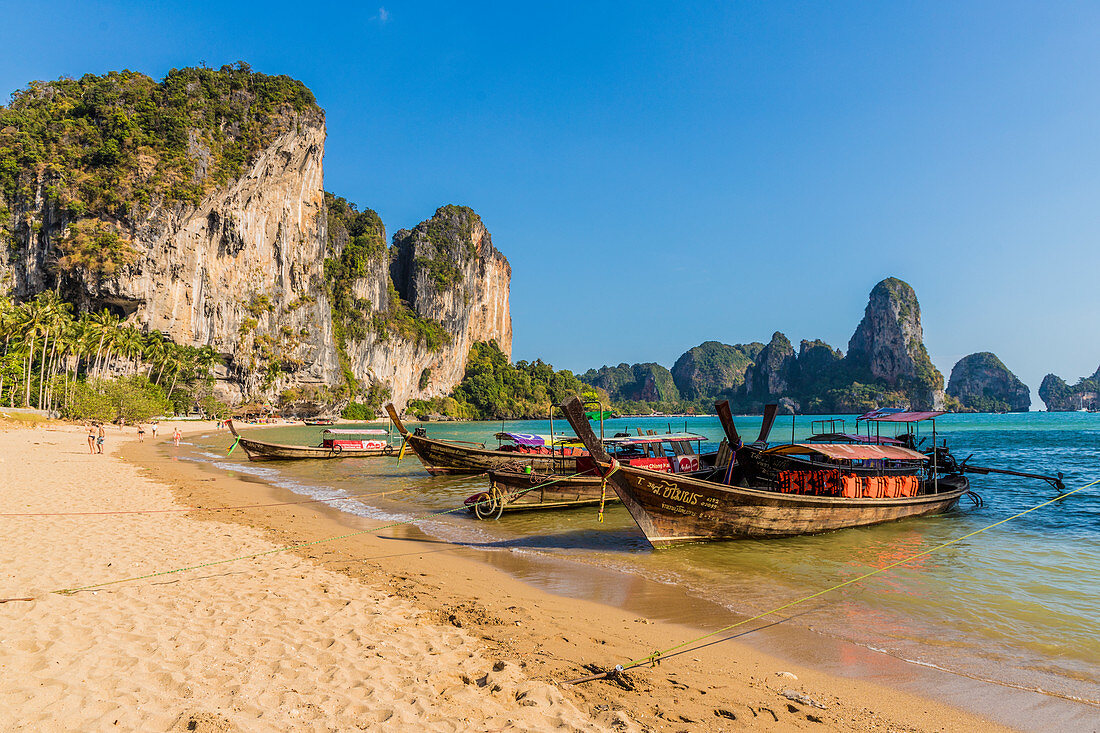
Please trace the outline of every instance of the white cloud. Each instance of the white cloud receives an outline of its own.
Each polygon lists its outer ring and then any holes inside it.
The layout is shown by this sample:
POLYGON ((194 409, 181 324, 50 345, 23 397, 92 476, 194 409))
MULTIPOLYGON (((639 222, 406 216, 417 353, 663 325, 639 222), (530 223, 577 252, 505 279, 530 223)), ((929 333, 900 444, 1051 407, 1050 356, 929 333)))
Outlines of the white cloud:
POLYGON ((390 13, 383 7, 379 7, 377 18, 382 25, 388 22, 390 18, 390 13))

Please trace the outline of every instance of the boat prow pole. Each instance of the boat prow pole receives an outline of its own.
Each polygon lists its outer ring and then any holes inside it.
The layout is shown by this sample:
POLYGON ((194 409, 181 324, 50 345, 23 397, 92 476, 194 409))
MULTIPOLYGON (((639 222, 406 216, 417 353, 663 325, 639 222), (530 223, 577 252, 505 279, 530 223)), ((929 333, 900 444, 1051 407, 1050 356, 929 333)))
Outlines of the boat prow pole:
POLYGON ((408 433, 396 410, 396 409, 392 403, 387 403, 385 408, 392 422, 399 432, 403 437, 408 435, 408 433))
POLYGON ((235 428, 232 418, 230 418, 227 422, 229 429, 233 435, 239 438, 239 434, 235 428))
POLYGON ((649 540, 657 534, 645 510, 633 497, 627 484, 622 481, 621 474, 611 470, 612 460, 606 451, 602 442, 595 434, 585 413, 584 404, 578 396, 572 396, 560 405, 562 410, 570 424, 597 464, 597 470, 611 486, 645 536, 649 540))

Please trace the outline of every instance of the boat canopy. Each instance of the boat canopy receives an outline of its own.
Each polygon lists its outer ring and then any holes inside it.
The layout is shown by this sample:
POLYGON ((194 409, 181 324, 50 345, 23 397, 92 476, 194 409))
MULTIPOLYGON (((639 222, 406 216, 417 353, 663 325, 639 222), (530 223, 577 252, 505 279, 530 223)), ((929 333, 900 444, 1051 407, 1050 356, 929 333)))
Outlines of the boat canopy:
POLYGON ((605 438, 602 443, 609 445, 627 446, 630 445, 642 445, 666 442, 705 441, 709 441, 708 437, 696 434, 688 433, 668 433, 662 434, 636 436, 629 436, 605 438))
POLYGON ((907 411, 901 408, 880 408, 869 412, 857 418, 857 422, 862 421, 905 423, 913 423, 935 418, 946 413, 942 411, 907 411))
POLYGON ((918 452, 897 445, 878 445, 832 444, 825 443, 821 444, 787 444, 768 449, 763 453, 770 454, 795 455, 802 454, 819 454, 833 459, 856 460, 926 460, 926 456, 918 452))
POLYGON ((817 440, 822 440, 825 442, 842 441, 863 444, 902 445, 902 441, 895 438, 845 433, 829 433, 825 434, 817 434, 810 437, 808 441, 813 442, 817 440))
POLYGON ((388 434, 386 430, 382 429, 325 429, 322 433, 322 435, 361 435, 365 434, 370 435, 375 435, 388 434))
POLYGON ((567 445, 580 444, 580 440, 573 436, 558 435, 554 436, 539 434, 529 434, 510 432, 500 432, 494 435, 499 441, 510 440, 521 446, 535 447, 557 445, 567 445))

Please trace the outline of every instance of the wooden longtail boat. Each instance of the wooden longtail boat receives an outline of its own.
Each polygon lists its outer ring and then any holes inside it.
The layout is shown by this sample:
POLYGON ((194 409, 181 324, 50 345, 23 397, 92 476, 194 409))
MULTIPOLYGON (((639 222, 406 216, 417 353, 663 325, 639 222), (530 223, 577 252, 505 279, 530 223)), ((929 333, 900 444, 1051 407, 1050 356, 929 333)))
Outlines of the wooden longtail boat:
POLYGON ((490 449, 483 443, 429 438, 421 427, 412 433, 408 432, 392 404, 387 404, 386 408, 391 420, 408 445, 422 462, 426 470, 432 475, 449 474, 479 474, 521 459, 536 472, 548 474, 553 473, 571 474, 576 472, 577 454, 584 454, 582 448, 570 449, 566 454, 556 451, 523 452, 526 447, 517 443, 506 449, 490 449))
POLYGON ((325 418, 309 418, 307 419, 303 419, 303 424, 310 426, 328 426, 335 425, 336 423, 335 419, 325 418))
POLYGON ((247 452, 250 461, 316 459, 330 459, 360 457, 374 457, 394 455, 396 451, 389 441, 366 437, 376 435, 387 435, 386 431, 379 429, 324 430, 322 434, 322 443, 316 446, 286 445, 256 440, 239 435, 231 419, 227 424, 238 443, 247 452))
MULTIPOLYGON (((473 495, 466 500, 466 505, 480 518, 499 515, 504 511, 556 509, 592 506, 619 501, 613 490, 606 489, 590 455, 577 458, 577 474, 545 474, 534 471, 521 459, 488 471, 490 490, 473 495)), ((715 455, 700 455, 699 446, 707 437, 688 433, 651 434, 635 436, 621 435, 604 439, 603 445, 622 463, 670 473, 677 470, 699 470, 701 465, 713 467, 715 455), (690 448, 693 441, 697 444, 695 449, 690 448)))
MULTIPOLYGON (((784 537, 880 523, 948 511, 970 490, 966 477, 958 473, 941 477, 934 473, 921 480, 917 495, 885 498, 851 498, 780 492, 774 488, 754 485, 751 475, 743 479, 745 485, 728 485, 720 480, 729 469, 715 468, 711 480, 690 474, 666 474, 613 462, 589 426, 581 399, 573 397, 561 405, 565 415, 601 470, 608 473, 608 480, 650 543, 657 548, 686 543, 744 538, 784 537)), ((728 436, 731 445, 737 445, 732 436, 728 436)), ((741 451, 734 451, 735 461, 741 451)))

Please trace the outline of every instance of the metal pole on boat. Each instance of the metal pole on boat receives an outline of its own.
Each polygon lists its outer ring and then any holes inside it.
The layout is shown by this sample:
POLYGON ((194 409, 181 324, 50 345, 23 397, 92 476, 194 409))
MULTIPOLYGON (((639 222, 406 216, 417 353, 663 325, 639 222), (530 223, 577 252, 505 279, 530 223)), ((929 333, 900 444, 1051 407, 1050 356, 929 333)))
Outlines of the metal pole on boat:
POLYGON ((555 451, 554 447, 555 443, 553 416, 553 404, 551 404, 549 408, 550 441, 551 455, 551 465, 554 465, 555 457, 555 451))
POLYGON ((936 432, 935 419, 932 420, 933 440, 933 463, 934 485, 935 493, 938 493, 938 472, 937 468, 938 464, 938 453, 936 432))

